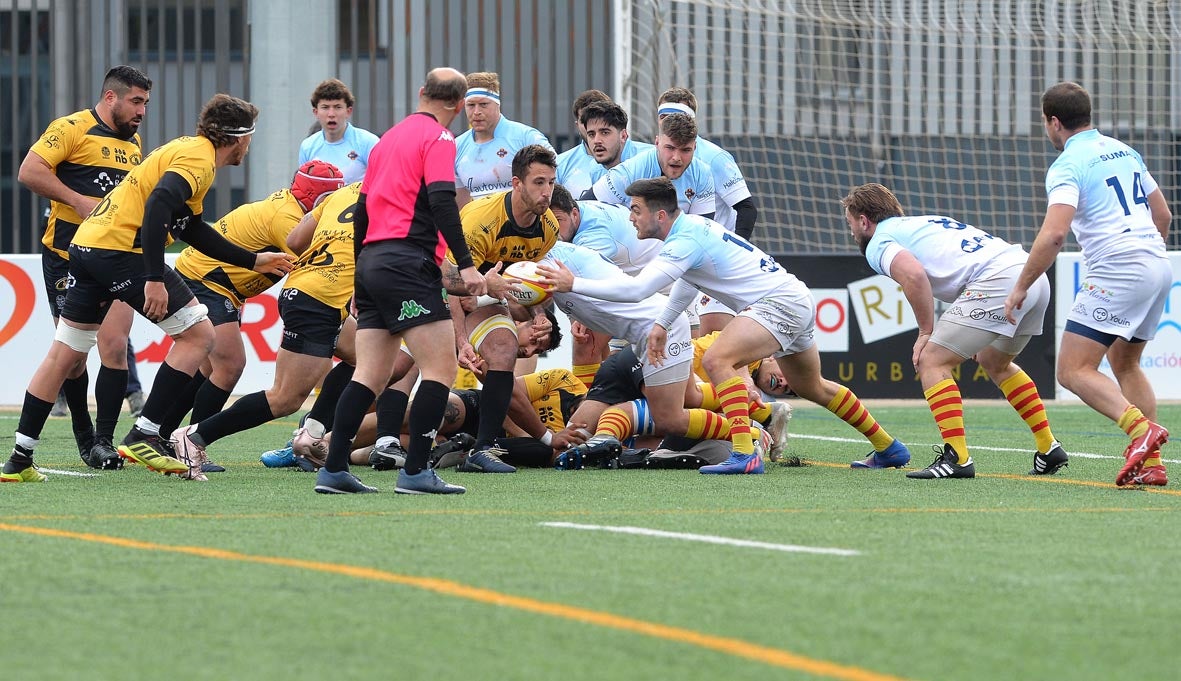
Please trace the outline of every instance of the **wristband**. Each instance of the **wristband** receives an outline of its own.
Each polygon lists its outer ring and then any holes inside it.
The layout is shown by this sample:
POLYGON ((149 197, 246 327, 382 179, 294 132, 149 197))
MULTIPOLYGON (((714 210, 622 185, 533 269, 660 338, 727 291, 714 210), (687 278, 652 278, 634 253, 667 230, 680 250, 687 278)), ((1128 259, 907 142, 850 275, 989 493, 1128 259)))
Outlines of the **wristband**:
POLYGON ((543 445, 550 446, 552 442, 553 437, 553 433, 547 429, 545 433, 539 438, 538 438, 543 445))

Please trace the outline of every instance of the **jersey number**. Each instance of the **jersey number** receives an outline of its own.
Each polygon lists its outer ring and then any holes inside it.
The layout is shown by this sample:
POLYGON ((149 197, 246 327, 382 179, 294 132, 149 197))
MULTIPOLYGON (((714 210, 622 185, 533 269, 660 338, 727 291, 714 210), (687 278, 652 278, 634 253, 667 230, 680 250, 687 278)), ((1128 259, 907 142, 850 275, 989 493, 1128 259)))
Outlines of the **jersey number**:
MULTIPOLYGON (((1113 189, 1124 212, 1125 216, 1130 216, 1131 212, 1127 202, 1125 194, 1117 176, 1113 176, 1106 179, 1106 184, 1113 189)), ((1143 188, 1141 176, 1140 172, 1135 172, 1132 185, 1132 196, 1134 204, 1143 204, 1147 209, 1148 205, 1148 200, 1143 188)))
MULTIPOLYGON (((972 253, 981 249, 988 240, 994 238, 991 234, 986 233, 969 239, 961 240, 960 249, 966 253, 972 253)), ((962 230, 966 229, 968 225, 958 221, 954 221, 947 218, 942 218, 937 220, 931 220, 930 223, 940 225, 946 229, 962 230)))
MULTIPOLYGON (((722 234, 722 239, 727 242, 733 244, 753 253, 755 249, 751 244, 741 237, 727 231, 722 234)), ((780 269, 776 261, 766 258, 760 258, 760 270, 768 272, 774 272, 780 269)))

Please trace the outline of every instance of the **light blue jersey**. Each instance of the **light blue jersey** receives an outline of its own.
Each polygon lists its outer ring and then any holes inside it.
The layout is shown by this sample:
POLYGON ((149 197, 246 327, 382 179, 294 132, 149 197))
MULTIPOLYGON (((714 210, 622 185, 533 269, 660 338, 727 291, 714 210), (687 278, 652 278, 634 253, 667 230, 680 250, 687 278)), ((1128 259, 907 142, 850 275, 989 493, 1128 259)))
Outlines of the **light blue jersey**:
POLYGON ((343 173, 345 185, 363 180, 367 166, 370 152, 380 139, 377 135, 348 123, 341 139, 336 142, 328 142, 325 137, 323 131, 319 131, 304 139, 300 145, 298 166, 310 160, 322 160, 333 164, 343 173))
POLYGON ((1141 251, 1149 251, 1165 257, 1166 247, 1152 219, 1147 197, 1158 189, 1158 185, 1147 169, 1140 155, 1125 143, 1092 129, 1074 134, 1066 141, 1065 148, 1046 173, 1046 189, 1049 205, 1062 204, 1073 206, 1076 210, 1071 227, 1088 264, 1107 255, 1141 251))
POLYGON ((914 256, 926 271, 935 298, 948 303, 952 303, 971 282, 982 280, 1011 267, 1023 265, 1028 258, 1021 246, 1011 244, 971 225, 941 216, 908 216, 889 218, 877 224, 874 235, 866 247, 865 255, 868 263, 874 271, 889 278, 893 259, 905 250, 914 256))
MULTIPOLYGON (((630 207, 631 199, 626 193, 627 186, 638 180, 661 177, 663 173, 660 167, 656 148, 651 148, 614 167, 593 185, 594 196, 597 200, 630 207)), ((697 215, 709 215, 715 212, 715 188, 712 174, 708 166, 695 156, 680 177, 672 182, 677 191, 679 208, 685 213, 697 215)))
POLYGON ((715 186, 715 213, 713 219, 731 231, 735 229, 737 214, 733 207, 740 202, 751 197, 746 181, 733 156, 726 150, 714 143, 698 136, 694 155, 695 159, 699 159, 710 168, 715 186))
POLYGON ((493 138, 486 142, 477 142, 471 129, 456 138, 457 152, 455 165, 456 187, 467 189, 473 199, 498 192, 511 190, 512 166, 513 157, 521 148, 533 144, 539 144, 552 150, 552 146, 546 137, 535 128, 501 117, 493 133, 493 138))
POLYGON ((635 228, 630 222, 628 209, 621 206, 595 201, 578 201, 580 219, 578 230, 571 241, 598 253, 612 262, 629 275, 633 274, 654 258, 664 244, 660 239, 639 239, 635 228))
MULTIPOLYGON (((575 199, 579 199, 598 180, 610 170, 598 163, 587 150, 586 145, 580 143, 578 146, 559 155, 557 161, 557 182, 567 189, 575 199)), ((628 139, 625 143, 620 155, 620 162, 625 161, 648 149, 652 149, 653 145, 628 139)))

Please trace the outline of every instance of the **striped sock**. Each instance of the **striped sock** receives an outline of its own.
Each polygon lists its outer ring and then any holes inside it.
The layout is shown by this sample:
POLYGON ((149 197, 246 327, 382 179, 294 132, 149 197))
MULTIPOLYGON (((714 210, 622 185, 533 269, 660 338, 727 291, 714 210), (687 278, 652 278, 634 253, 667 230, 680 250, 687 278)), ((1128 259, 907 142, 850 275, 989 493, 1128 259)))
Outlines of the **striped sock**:
POLYGON ((584 384, 588 389, 591 387, 595 375, 601 364, 595 363, 596 364, 582 365, 576 364, 572 366, 572 370, 576 378, 584 384))
POLYGON ((721 402, 722 413, 730 425, 730 437, 734 452, 746 455, 754 454, 754 450, 750 426, 749 406, 747 389, 745 384, 740 376, 735 376, 716 386, 717 394, 721 402))
POLYGON ((753 422, 765 423, 770 418, 772 411, 768 402, 756 407, 752 401, 750 408, 750 416, 753 422))
POLYGON ((697 409, 688 409, 689 421, 685 437, 695 439, 730 439, 730 429, 729 424, 723 416, 713 411, 699 408, 697 409))
POLYGON ((718 397, 716 388, 711 383, 697 383, 702 395, 702 402, 700 408, 716 412, 721 409, 721 403, 718 397))
POLYGON ((1003 382, 999 386, 1009 403, 1026 423, 1034 437, 1038 452, 1043 454, 1048 453, 1053 446, 1055 439, 1051 431, 1043 402, 1034 383, 1023 370, 1019 370, 1016 374, 1003 382))
POLYGON ((1130 436, 1134 438, 1141 436, 1147 431, 1148 427, 1149 421, 1139 409, 1133 405, 1129 405, 1117 421, 1117 425, 1126 433, 1130 436))
POLYGON ((595 435, 610 435, 621 442, 632 435, 634 427, 631 414, 626 410, 616 407, 610 407, 602 414, 597 425, 595 435))
POLYGON ((945 379, 923 392, 944 442, 951 445, 957 454, 959 464, 965 464, 969 458, 964 425, 962 398, 957 384, 952 379, 945 379))
POLYGON ((891 445, 894 438, 886 432, 864 406, 853 392, 846 387, 840 386, 835 396, 826 407, 831 412, 853 427, 866 437, 878 452, 883 451, 891 445))
POLYGON ((1161 458, 1160 450, 1158 449, 1151 453, 1144 461, 1142 465, 1145 468, 1153 466, 1159 466, 1163 465, 1161 458))

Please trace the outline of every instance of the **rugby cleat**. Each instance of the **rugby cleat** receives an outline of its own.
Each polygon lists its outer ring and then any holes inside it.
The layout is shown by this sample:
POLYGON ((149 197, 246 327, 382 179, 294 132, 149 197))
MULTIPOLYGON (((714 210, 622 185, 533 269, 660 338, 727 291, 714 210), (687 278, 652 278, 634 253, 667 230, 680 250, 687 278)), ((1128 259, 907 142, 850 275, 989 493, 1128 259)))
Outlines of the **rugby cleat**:
POLYGON ((975 478, 974 463, 970 457, 964 464, 958 464, 958 454, 950 444, 945 443, 941 449, 938 445, 932 447, 937 454, 936 459, 927 467, 920 470, 908 472, 906 477, 917 479, 969 478, 975 478))
POLYGON ((292 445, 295 455, 311 461, 318 469, 325 464, 328 453, 328 443, 324 437, 316 438, 311 435, 306 428, 301 426, 293 436, 292 445))
POLYGON ((203 468, 208 459, 204 446, 199 445, 189 436, 197 430, 197 425, 189 425, 175 430, 172 434, 170 441, 179 460, 187 464, 187 469, 181 476, 182 478, 195 481, 206 481, 209 479, 204 475, 203 468))
POLYGON ((786 402, 777 401, 769 403, 772 413, 765 429, 769 434, 773 443, 767 451, 770 461, 774 462, 780 459, 786 447, 788 422, 792 415, 792 407, 786 402))
POLYGON ((150 435, 133 428, 124 439, 122 444, 117 449, 120 457, 130 462, 144 465, 150 470, 164 474, 178 474, 187 472, 189 468, 185 463, 167 454, 170 448, 158 435, 150 435))
POLYGON ((317 474, 316 484, 314 488, 315 492, 323 494, 353 494, 376 493, 378 489, 366 485, 349 471, 330 472, 322 467, 317 474))
POLYGON ((462 472, 495 473, 515 473, 517 469, 501 460, 501 456, 509 452, 497 446, 488 446, 471 452, 458 464, 457 471, 462 472))
POLYGON ((399 470, 395 492, 402 494, 462 494, 467 491, 464 487, 447 483, 438 476, 434 469, 427 468, 414 475, 407 474, 404 468, 399 470))
POLYGON ((870 453, 865 459, 852 462, 849 467, 856 469, 870 469, 901 468, 911 461, 911 455, 907 447, 896 438, 886 449, 880 452, 875 451, 870 453))
POLYGON ((1059 443, 1055 441, 1049 451, 1044 454, 1035 452, 1033 467, 1030 471, 1030 475, 1052 475, 1058 472, 1062 468, 1068 466, 1068 456, 1059 443))
POLYGON ((1166 469, 1163 465, 1143 467, 1140 472, 1133 478, 1132 483, 1139 485, 1166 486, 1168 482, 1166 469))
POLYGON ((124 462, 108 436, 98 435, 94 439, 85 459, 88 466, 95 469, 114 470, 123 468, 124 462))
POLYGON ((758 453, 744 454, 732 451, 727 460, 719 464, 704 466, 698 469, 701 474, 761 474, 765 472, 762 458, 758 453))
POLYGON ((1147 430, 1140 436, 1133 439, 1124 452, 1126 462, 1117 475, 1116 486, 1123 486, 1132 482, 1133 478, 1140 473, 1144 460, 1148 458, 1150 453, 1158 451, 1168 440, 1169 433, 1165 428, 1149 420, 1147 430))
POLYGON ((374 470, 383 471, 400 469, 404 467, 408 453, 396 439, 384 446, 374 446, 369 454, 369 464, 374 470))
POLYGON ((38 470, 36 466, 32 464, 22 469, 18 469, 9 462, 4 465, 0 472, 0 483, 20 483, 45 482, 48 478, 38 470))

